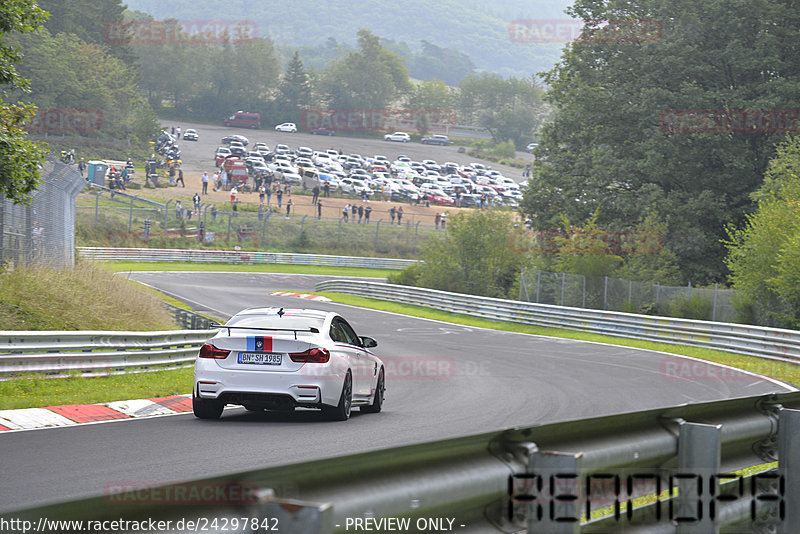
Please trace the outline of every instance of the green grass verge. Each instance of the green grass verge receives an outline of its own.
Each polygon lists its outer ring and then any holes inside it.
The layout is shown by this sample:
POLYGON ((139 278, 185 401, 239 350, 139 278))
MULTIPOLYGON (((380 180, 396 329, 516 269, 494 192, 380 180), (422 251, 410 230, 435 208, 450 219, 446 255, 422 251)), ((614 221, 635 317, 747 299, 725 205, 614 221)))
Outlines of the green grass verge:
POLYGON ((730 366, 777 379, 796 386, 800 385, 800 366, 792 363, 775 361, 712 349, 665 343, 659 343, 563 329, 539 327, 521 324, 495 321, 430 309, 425 307, 402 304, 337 293, 319 293, 337 302, 357 306, 382 310, 471 326, 515 332, 611 344, 688 356, 730 366))
POLYGON ((192 368, 175 370, 92 377, 72 377, 60 379, 51 379, 34 376, 0 382, 0 410, 75 404, 97 403, 174 395, 190 393, 192 389, 192 368))
POLYGON ((246 265, 242 264, 227 264, 151 262, 98 262, 98 264, 105 266, 115 272, 136 271, 207 271, 282 273, 332 275, 343 276, 387 278, 390 274, 400 272, 393 270, 324 266, 316 266, 269 264, 246 265))

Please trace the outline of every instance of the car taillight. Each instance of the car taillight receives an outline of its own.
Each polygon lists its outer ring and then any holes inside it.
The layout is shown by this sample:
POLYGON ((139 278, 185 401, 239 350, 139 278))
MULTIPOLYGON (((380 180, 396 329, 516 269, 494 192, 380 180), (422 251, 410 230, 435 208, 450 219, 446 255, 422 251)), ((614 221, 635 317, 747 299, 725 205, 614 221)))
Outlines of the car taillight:
POLYGON ((330 355, 329 351, 323 348, 314 348, 303 352, 297 353, 290 353, 289 355, 292 361, 296 363, 326 363, 329 361, 330 355))
POLYGON ((199 353, 199 357, 202 358, 225 359, 229 355, 230 351, 226 350, 219 349, 211 344, 205 343, 201 348, 199 353))

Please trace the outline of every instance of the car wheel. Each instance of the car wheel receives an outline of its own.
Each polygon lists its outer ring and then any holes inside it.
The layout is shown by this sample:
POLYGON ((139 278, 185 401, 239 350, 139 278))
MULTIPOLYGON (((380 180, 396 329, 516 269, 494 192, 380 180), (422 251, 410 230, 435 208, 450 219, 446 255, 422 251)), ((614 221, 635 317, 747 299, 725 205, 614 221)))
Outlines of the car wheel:
POLYGON ((194 394, 193 393, 192 403, 194 415, 198 418, 203 419, 219 419, 222 413, 224 406, 223 402, 213 399, 203 399, 194 394))
POLYGON ((348 372, 345 378, 342 391, 338 405, 335 407, 327 407, 326 411, 329 418, 338 421, 344 421, 348 419, 350 415, 352 403, 352 378, 350 373, 348 372))
POLYGON ((376 384, 376 389, 373 401, 371 405, 360 407, 360 411, 366 413, 378 413, 382 410, 382 406, 385 395, 385 381, 383 368, 382 367, 376 384))

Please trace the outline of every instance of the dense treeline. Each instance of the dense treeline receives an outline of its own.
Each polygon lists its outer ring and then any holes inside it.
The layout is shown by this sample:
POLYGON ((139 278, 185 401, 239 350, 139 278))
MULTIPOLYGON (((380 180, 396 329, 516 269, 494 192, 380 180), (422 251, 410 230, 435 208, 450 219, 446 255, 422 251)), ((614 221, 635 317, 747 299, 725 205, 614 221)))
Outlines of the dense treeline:
POLYGON ((598 25, 584 30, 583 38, 568 46, 559 64, 545 76, 550 88, 546 97, 557 108, 553 121, 544 126, 533 176, 522 207, 538 230, 559 229, 564 217, 579 225, 595 216, 599 227, 611 230, 636 230, 648 218, 665 226, 664 247, 676 256, 683 281, 703 284, 726 281, 724 240, 726 225, 741 225, 753 205, 751 194, 759 187, 776 145, 784 140, 785 128, 764 110, 795 111, 800 95, 800 54, 796 53, 800 32, 800 14, 794 1, 757 1, 711 0, 693 5, 677 0, 623 2, 578 0, 571 11, 579 19, 617 21, 603 28, 598 25))

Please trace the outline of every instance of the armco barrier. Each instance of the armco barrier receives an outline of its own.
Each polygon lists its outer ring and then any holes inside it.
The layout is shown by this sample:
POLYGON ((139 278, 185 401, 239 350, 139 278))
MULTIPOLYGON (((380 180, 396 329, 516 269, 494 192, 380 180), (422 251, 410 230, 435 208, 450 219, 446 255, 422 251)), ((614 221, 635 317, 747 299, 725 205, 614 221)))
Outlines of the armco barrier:
POLYGON ((279 264, 348 267, 399 270, 416 263, 416 260, 322 255, 266 252, 258 251, 234 251, 186 249, 107 248, 97 247, 77 247, 78 252, 81 258, 99 261, 169 262, 248 264, 279 264))
MULTIPOLYGON (((242 532, 272 531, 302 534, 329 534, 333 532, 451 532, 608 533, 773 532, 797 534, 800 524, 800 392, 717 401, 499 431, 441 441, 230 474, 207 479, 147 488, 114 484, 97 497, 14 512, 13 517, 37 523, 39 518, 88 521, 172 521, 163 531, 192 532, 197 524, 223 524, 242 532), (778 460, 778 470, 748 475, 731 474, 744 468, 778 460), (606 509, 605 517, 586 514, 606 509), (638 497, 649 498, 638 504, 631 501, 638 497), (242 517, 249 523, 240 529, 242 517)), ((251 420, 248 424, 263 425, 268 433, 269 422, 251 420)), ((322 454, 336 454, 336 449, 325 449, 322 454)))
POLYGON ((415 305, 488 319, 547 327, 564 328, 619 337, 710 348, 796 363, 800 362, 800 331, 786 330, 728 323, 720 323, 577 308, 572 308, 446 292, 430 289, 355 280, 329 280, 316 284, 316 290, 354 294, 359 296, 415 305))
POLYGON ((92 331, 0 331, 0 377, 5 378, 15 375, 38 374, 93 374, 124 371, 135 368, 189 365, 193 362, 202 343, 212 335, 206 330, 182 330, 178 331, 132 332, 92 331))

